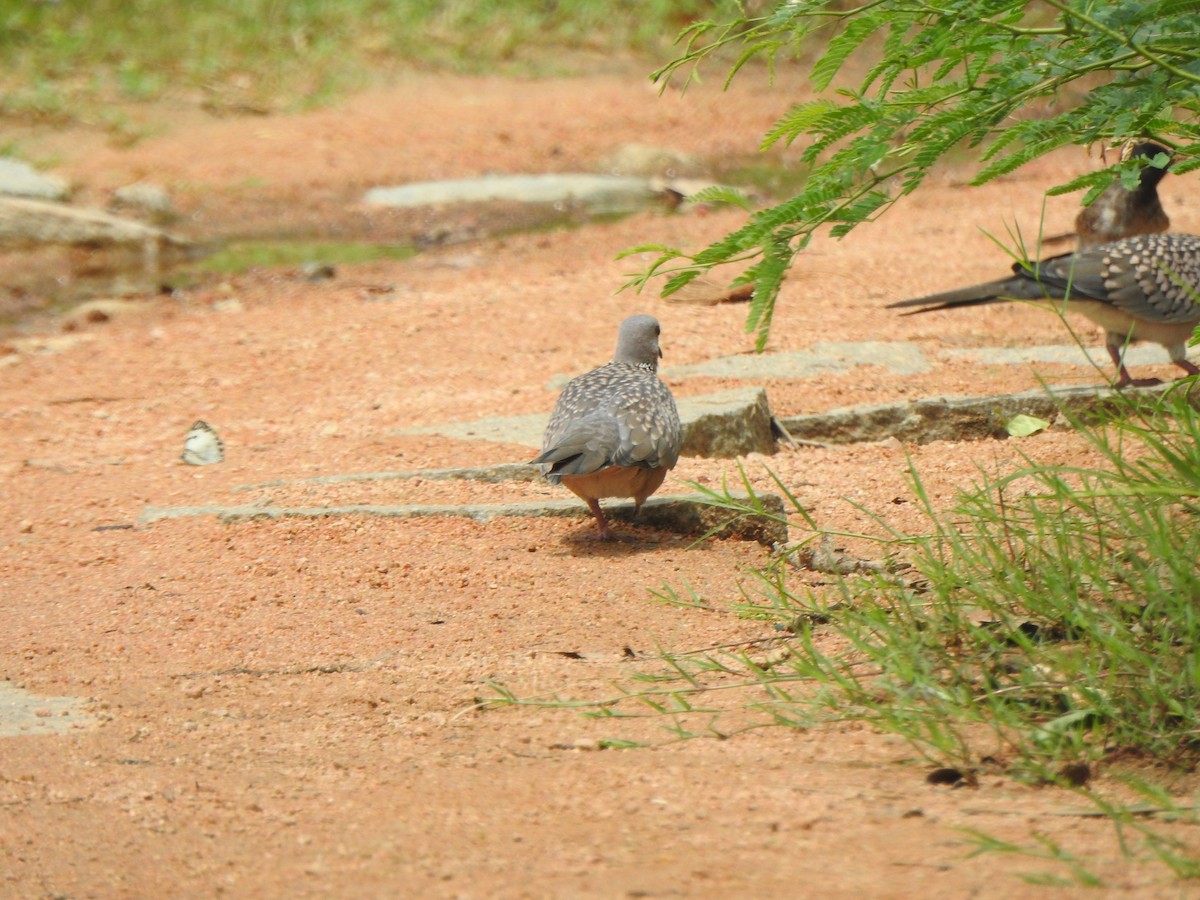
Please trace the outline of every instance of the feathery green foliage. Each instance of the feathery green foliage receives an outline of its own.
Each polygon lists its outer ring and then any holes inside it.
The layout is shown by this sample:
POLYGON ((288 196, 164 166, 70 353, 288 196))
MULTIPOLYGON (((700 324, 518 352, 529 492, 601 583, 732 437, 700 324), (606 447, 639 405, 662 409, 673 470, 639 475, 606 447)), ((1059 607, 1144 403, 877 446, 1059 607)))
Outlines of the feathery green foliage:
MULTIPOLYGON (((764 57, 772 66, 795 65, 792 56, 822 45, 811 65, 811 79, 821 98, 798 104, 765 135, 763 145, 802 143, 801 161, 812 169, 800 193, 778 206, 755 213, 743 227, 698 253, 665 250, 629 283, 640 287, 655 275, 759 259, 748 275, 757 285, 746 328, 757 333, 757 348, 764 348, 783 274, 814 233, 827 228, 835 238, 883 214, 901 197, 917 189, 935 162, 960 147, 978 148, 980 166, 972 182, 981 185, 1064 145, 1147 137, 1176 150, 1176 174, 1200 167, 1200 7, 1184 0, 1044 0, 1035 4, 1016 0, 870 0, 856 5, 833 0, 788 0, 763 17, 693 24, 681 34, 682 54, 654 74, 657 80, 693 77, 700 62, 721 50, 738 49, 729 78, 754 57, 764 57)), ((1100 171, 1075 180, 1058 190, 1088 189, 1087 203, 1115 178, 1113 171, 1100 171)), ((1144 160, 1123 163, 1116 176, 1130 183, 1144 160)), ((687 278, 668 279, 663 294, 679 289, 687 278)))

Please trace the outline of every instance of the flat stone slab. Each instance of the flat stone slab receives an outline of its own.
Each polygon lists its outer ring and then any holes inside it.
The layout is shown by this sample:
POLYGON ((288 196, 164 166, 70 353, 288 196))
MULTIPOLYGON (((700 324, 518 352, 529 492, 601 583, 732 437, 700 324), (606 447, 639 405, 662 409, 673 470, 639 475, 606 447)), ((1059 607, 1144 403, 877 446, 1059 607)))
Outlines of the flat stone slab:
MULTIPOLYGON (((1094 366, 1107 375, 1112 369, 1105 348, 1074 344, 1008 347, 941 348, 936 351, 933 360, 914 342, 867 341, 863 342, 817 342, 806 350, 782 353, 745 354, 721 357, 699 363, 665 367, 662 372, 664 377, 677 380, 699 377, 709 377, 757 380, 772 378, 807 378, 831 372, 843 372, 858 366, 881 366, 898 375, 916 374, 932 370, 938 360, 975 360, 982 364, 1003 365, 1027 365, 1042 362, 1094 366)), ((1125 359, 1129 365, 1155 364, 1166 361, 1165 351, 1153 345, 1139 344, 1128 348, 1125 359)))
POLYGON ((156 184, 148 182, 136 182, 116 188, 112 196, 112 201, 115 205, 145 212, 160 216, 169 216, 174 214, 174 206, 166 189, 156 184))
MULTIPOLYGON (((742 379, 810 377, 863 365, 883 366, 898 376, 930 371, 935 363, 916 344, 908 342, 819 342, 807 351, 729 356, 663 370, 663 376, 677 381, 700 376, 742 379)), ((950 439, 949 429, 964 424, 978 433, 979 412, 968 412, 973 402, 994 408, 995 398, 961 398, 956 400, 936 399, 833 410, 824 413, 780 419, 781 423, 796 439, 832 443, 878 440, 891 436, 922 441, 950 439)), ((762 387, 748 387, 707 395, 676 398, 685 432, 684 456, 731 457, 752 452, 774 453, 775 441, 770 435, 771 412, 762 387)), ((459 439, 511 443, 539 449, 549 412, 513 417, 487 417, 469 422, 449 423, 398 430, 395 434, 438 434, 459 439)), ((940 358, 972 358, 983 364, 1019 365, 1046 362, 1099 366, 1098 377, 1112 368, 1103 348, 1086 348, 1071 344, 1013 348, 948 348, 937 351, 940 358)), ((1130 347, 1126 359, 1132 366, 1164 361, 1159 347, 1139 345, 1130 347)), ((1078 388, 1082 395, 1095 395, 1098 388, 1078 388)), ((1012 397, 1045 397, 1040 390, 1012 397)), ((1023 399, 1018 410, 1035 414, 1023 399)))
POLYGON ((1128 388, 1121 392, 1105 387, 1078 387, 1049 390, 1041 389, 1016 394, 976 397, 934 398, 875 405, 863 405, 814 414, 781 418, 781 424, 798 441, 826 444, 878 441, 890 438, 921 444, 937 440, 961 441, 1007 436, 1006 422, 1019 413, 1052 420, 1061 408, 1080 414, 1101 410, 1114 396, 1143 397, 1152 400, 1173 387, 1170 383, 1144 388, 1128 388))
POLYGON ((297 480, 281 479, 236 487, 231 490, 235 493, 294 484, 340 484, 378 481, 419 479, 426 480, 463 480, 489 483, 532 482, 541 478, 540 467, 525 463, 478 467, 464 467, 409 470, 394 472, 353 473, 311 477, 297 480))
POLYGON ((448 423, 395 430, 391 433, 398 435, 425 434, 435 434, 463 440, 476 440, 524 445, 533 448, 540 448, 543 434, 549 418, 549 413, 538 413, 521 416, 505 417, 487 417, 467 422, 448 423))
POLYGON ((776 451, 776 441, 771 422, 772 417, 766 393, 761 387, 735 389, 706 395, 677 399, 683 430, 683 444, 681 455, 708 458, 732 458, 754 452, 770 455, 776 451))
POLYGON ((18 687, 7 681, 0 681, 0 738, 61 733, 82 728, 95 727, 97 719, 82 709, 88 701, 82 698, 66 696, 41 696, 18 687))
MULTIPOLYGON (((752 452, 773 453, 776 445, 770 426, 771 415, 765 392, 760 387, 748 387, 692 397, 676 398, 684 433, 684 455, 697 456, 732 457, 752 452)), ((451 423, 398 430, 394 434, 438 434, 459 439, 519 444, 537 449, 541 447, 542 439, 549 416, 549 412, 513 417, 488 417, 464 423, 451 423)))
MULTIPOLYGON (((932 359, 914 342, 869 341, 865 342, 818 342, 803 351, 725 356, 699 363, 663 368, 663 376, 679 381, 696 377, 712 377, 757 380, 769 378, 807 378, 830 372, 843 372, 858 366, 881 366, 898 375, 917 374, 932 370, 937 359, 972 359, 984 364, 1003 365, 1027 365, 1040 362, 1095 366, 1107 374, 1112 368, 1105 348, 1072 344, 1017 347, 940 348, 932 359)), ((1140 344, 1129 347, 1125 358, 1129 365, 1161 364, 1166 358, 1162 349, 1152 345, 1140 344)))
POLYGON ((76 207, 39 200, 11 197, 0 197, 0 240, 22 243, 123 245, 186 246, 187 242, 164 231, 134 220, 115 216, 98 209, 76 207))
MULTIPOLYGON (((938 356, 956 359, 976 359, 983 363, 1001 365, 1026 365, 1040 362, 1096 366, 1106 376, 1111 375, 1113 368, 1106 349, 1101 346, 1083 346, 1075 344, 1016 347, 945 348, 938 351, 938 356)), ((1134 366, 1164 363, 1168 358, 1163 348, 1150 344, 1136 344, 1127 348, 1125 354, 1126 364, 1134 366)))
POLYGON ((368 190, 363 199, 367 204, 406 208, 455 203, 477 203, 499 201, 544 204, 576 204, 598 212, 638 209, 655 202, 659 195, 648 178, 629 176, 612 176, 589 174, 558 174, 520 175, 487 175, 475 178, 415 183, 389 187, 378 187, 368 190))
MULTIPOLYGON (((146 507, 138 517, 138 525, 149 525, 164 520, 200 516, 214 516, 229 522, 252 519, 317 518, 362 515, 401 518, 434 517, 465 517, 481 523, 505 516, 591 518, 590 512, 580 500, 570 499, 497 504, 469 504, 465 505, 431 504, 380 505, 358 504, 335 506, 296 507, 261 506, 252 504, 230 505, 203 505, 176 507, 146 507)), ((756 541, 769 545, 788 539, 782 497, 765 493, 757 498, 768 515, 737 517, 706 502, 702 495, 669 495, 649 498, 635 519, 633 501, 608 501, 604 503, 605 514, 613 521, 634 522, 681 534, 702 535, 714 529, 723 536, 756 541)))
POLYGON ((842 372, 858 366, 882 366, 899 375, 914 374, 932 370, 932 363, 914 342, 818 342, 806 350, 783 353, 748 354, 720 357, 699 363, 664 368, 663 377, 674 379, 705 377, 731 378, 748 380, 770 378, 803 378, 830 372, 842 372))
POLYGON ((70 191, 68 182, 60 177, 39 172, 27 163, 3 156, 0 160, 0 194, 56 201, 64 199, 70 191))

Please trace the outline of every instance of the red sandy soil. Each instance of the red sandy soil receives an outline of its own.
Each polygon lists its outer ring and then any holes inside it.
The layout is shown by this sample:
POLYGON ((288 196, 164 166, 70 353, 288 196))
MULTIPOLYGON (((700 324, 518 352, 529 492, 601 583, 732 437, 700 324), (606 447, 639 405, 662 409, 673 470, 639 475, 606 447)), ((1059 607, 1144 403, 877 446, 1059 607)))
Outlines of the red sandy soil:
MULTIPOLYGON (((0 613, 0 675, 38 694, 88 697, 99 727, 0 741, 0 895, 18 897, 566 897, 1014 897, 1063 892, 1025 883, 1022 873, 1072 874, 1063 864, 996 853, 971 856, 970 828, 1031 848, 1045 834, 1105 881, 1088 896, 1173 897, 1183 891, 1163 865, 1123 857, 1112 824, 1084 816, 1085 799, 995 776, 960 790, 926 784, 927 764, 903 741, 854 724, 748 730, 729 739, 672 740, 665 718, 596 718, 542 705, 482 710, 498 683, 523 698, 613 698, 657 665, 628 655, 736 644, 777 633, 732 609, 769 551, 754 543, 718 539, 694 547, 678 536, 625 525, 634 541, 594 544, 588 519, 331 518, 223 523, 210 516, 136 525, 145 507, 258 502, 298 505, 493 502, 568 495, 546 485, 422 481, 298 484, 306 476, 527 461, 531 448, 398 434, 404 428, 550 410, 550 380, 606 361, 621 317, 646 310, 661 319, 668 366, 750 351, 742 305, 686 306, 615 289, 645 260, 615 260, 617 252, 646 241, 698 248, 741 224, 743 213, 675 214, 652 210, 612 223, 438 247, 410 260, 342 266, 332 281, 310 282, 291 269, 257 270, 153 299, 145 312, 63 331, 62 320, 42 320, 0 359, 0 613), (195 469, 178 461, 184 432, 199 417, 218 427, 227 447, 225 464, 195 469), (665 587, 704 598, 705 609, 653 602, 665 587), (607 739, 647 741, 642 749, 599 749, 607 739)), ((280 231, 323 224, 369 239, 388 235, 387 216, 356 205, 366 186, 494 172, 587 171, 624 142, 670 147, 711 161, 752 156, 765 129, 804 93, 798 75, 770 85, 749 71, 724 95, 716 83, 659 96, 640 73, 553 81, 419 78, 306 115, 220 120, 159 108, 160 131, 131 147, 112 147, 90 130, 26 133, 21 146, 57 162, 89 201, 138 178, 166 184, 184 213, 176 230, 200 239, 275 217, 280 231)), ((785 284, 769 350, 795 352, 820 341, 915 340, 937 363, 928 373, 901 377, 877 367, 764 384, 779 416, 903 398, 1028 390, 1040 375, 1055 383, 1099 383, 1101 373, 1078 366, 1001 366, 938 358, 940 348, 1067 343, 1056 317, 1017 307, 900 318, 881 308, 888 302, 1003 273, 1008 263, 981 229, 1036 232, 1044 188, 1101 163, 1072 149, 979 190, 965 187, 968 170, 944 169, 882 220, 839 242, 818 238, 785 284)), ((829 530, 875 528, 856 503, 901 527, 921 527, 905 478, 910 459, 941 503, 984 470, 1007 470, 1023 451, 1050 463, 1082 459, 1079 439, 1056 430, 1021 441, 805 448, 741 460, 755 486, 770 490, 769 465, 829 530)), ((662 490, 685 491, 678 481, 738 482, 737 461, 684 458, 662 490)), ((1184 178, 1167 178, 1163 197, 1181 231, 1200 227, 1184 178)), ((741 696, 701 698, 730 711, 713 726, 730 731, 754 721, 741 696)), ((1046 232, 1068 231, 1079 195, 1048 201, 1046 232)), ((708 377, 671 384, 679 397, 738 385, 708 377)), ((1143 374, 1175 375, 1164 359, 1143 374)))

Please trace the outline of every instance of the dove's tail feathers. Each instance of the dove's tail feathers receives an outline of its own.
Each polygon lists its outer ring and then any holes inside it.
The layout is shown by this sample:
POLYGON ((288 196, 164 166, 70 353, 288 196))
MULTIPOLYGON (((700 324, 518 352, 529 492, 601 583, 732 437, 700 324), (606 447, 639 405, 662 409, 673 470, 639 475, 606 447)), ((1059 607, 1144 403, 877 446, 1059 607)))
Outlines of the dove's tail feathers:
POLYGON ((1028 277, 1011 277, 1009 278, 888 304, 889 309, 910 309, 909 315, 943 309, 974 306, 1013 300, 1046 300, 1048 295, 1046 288, 1036 280, 1028 277))

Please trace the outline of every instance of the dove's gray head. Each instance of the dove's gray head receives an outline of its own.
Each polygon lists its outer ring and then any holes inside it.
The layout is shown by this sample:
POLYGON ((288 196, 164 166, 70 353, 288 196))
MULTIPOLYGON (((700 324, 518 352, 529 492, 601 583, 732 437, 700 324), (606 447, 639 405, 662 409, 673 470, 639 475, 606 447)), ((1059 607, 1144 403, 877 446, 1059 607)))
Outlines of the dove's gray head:
POLYGON ((658 360, 662 355, 659 343, 660 326, 655 318, 646 314, 637 314, 627 318, 620 324, 616 349, 613 360, 620 363, 648 366, 652 370, 656 370, 658 360))

